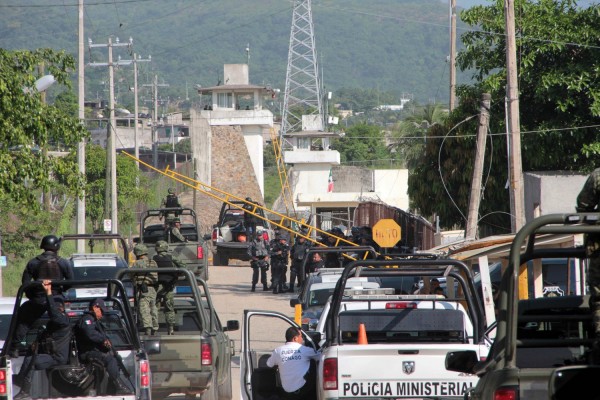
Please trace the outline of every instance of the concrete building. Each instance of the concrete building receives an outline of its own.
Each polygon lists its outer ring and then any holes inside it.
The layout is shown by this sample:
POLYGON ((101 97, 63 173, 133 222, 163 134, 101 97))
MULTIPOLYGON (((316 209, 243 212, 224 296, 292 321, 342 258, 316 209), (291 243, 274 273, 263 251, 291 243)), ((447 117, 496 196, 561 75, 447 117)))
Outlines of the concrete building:
POLYGON ((568 171, 543 171, 539 172, 528 172, 524 173, 524 189, 525 211, 526 222, 536 217, 556 213, 570 213, 575 212, 576 200, 577 196, 581 190, 588 176, 568 171))

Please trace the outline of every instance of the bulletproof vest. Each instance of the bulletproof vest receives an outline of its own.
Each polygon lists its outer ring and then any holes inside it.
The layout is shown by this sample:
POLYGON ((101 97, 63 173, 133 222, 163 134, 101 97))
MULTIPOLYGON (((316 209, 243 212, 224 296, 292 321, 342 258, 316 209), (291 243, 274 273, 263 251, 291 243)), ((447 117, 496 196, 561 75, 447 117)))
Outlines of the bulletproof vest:
POLYGON ((37 273, 37 277, 33 277, 37 280, 42 280, 46 279, 55 280, 62 280, 62 275, 61 270, 58 261, 58 257, 46 257, 42 258, 38 257, 36 258, 40 261, 39 266, 37 273))
POLYGON ((153 257, 153 259, 156 263, 158 268, 175 268, 175 266, 172 259, 172 255, 167 253, 159 253, 153 257))
MULTIPOLYGON (((176 266, 173 262, 171 254, 165 252, 161 252, 154 256, 153 259, 156 263, 158 268, 176 268, 176 266)), ((158 274, 158 282, 170 281, 172 278, 169 274, 158 274)))
POLYGON ((292 256, 295 261, 301 261, 303 260, 306 253, 306 248, 307 250, 310 246, 309 242, 304 241, 306 242, 302 243, 296 242, 293 248, 293 252, 292 256))
POLYGON ((165 207, 168 208, 176 208, 180 207, 180 205, 177 196, 173 195, 168 195, 166 199, 166 202, 165 207))
POLYGON ((253 241, 252 245, 253 255, 257 257, 264 257, 269 255, 268 251, 265 245, 264 241, 253 241))

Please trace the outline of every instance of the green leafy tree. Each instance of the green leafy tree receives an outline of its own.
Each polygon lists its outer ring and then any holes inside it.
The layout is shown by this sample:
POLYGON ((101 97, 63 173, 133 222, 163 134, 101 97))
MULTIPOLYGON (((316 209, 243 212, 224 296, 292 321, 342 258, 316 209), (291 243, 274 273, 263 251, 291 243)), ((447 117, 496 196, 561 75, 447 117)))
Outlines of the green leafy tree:
POLYGON ((53 105, 60 110, 65 114, 75 118, 79 117, 78 116, 78 101, 77 97, 73 91, 68 90, 60 93, 55 99, 53 105))
MULTIPOLYGON (((101 226, 100 221, 111 216, 104 216, 106 175, 106 150, 100 146, 89 143, 86 147, 86 177, 87 183, 85 187, 86 203, 86 215, 90 220, 95 231, 99 230, 101 226)), ((117 155, 117 189, 118 215, 120 224, 130 224, 135 222, 134 210, 125 205, 149 201, 150 193, 143 188, 148 187, 147 179, 138 170, 134 160, 125 156, 117 155), (139 185, 135 184, 139 179, 139 185)))
MULTIPOLYGON (((590 170, 599 162, 596 127, 600 121, 600 76, 593 71, 600 70, 600 54, 597 50, 600 33, 599 5, 581 8, 573 0, 515 0, 520 101, 520 112, 523 170, 590 170)), ((504 102, 506 82, 504 1, 496 0, 489 5, 474 7, 461 13, 461 19, 475 28, 461 36, 465 48, 456 56, 460 69, 471 71, 476 84, 459 86, 457 90, 460 102, 445 125, 430 127, 424 157, 418 161, 409 179, 409 195, 414 206, 425 215, 439 214, 443 227, 464 227, 471 183, 480 95, 485 92, 492 95, 489 132, 495 134, 488 137, 480 214, 480 230, 485 234, 510 232, 509 192, 505 187, 508 175, 506 149, 504 102), (443 139, 428 139, 437 136, 443 139)))
POLYGON ((387 159, 391 158, 390 153, 384 142, 384 133, 380 127, 366 124, 359 124, 351 127, 346 130, 344 137, 332 141, 332 148, 340 152, 340 157, 342 162, 355 161, 374 161, 387 159))
POLYGON ((69 152, 88 134, 77 119, 58 108, 44 103, 40 94, 35 89, 35 81, 41 76, 36 72, 38 66, 44 65, 47 74, 52 74, 58 83, 70 87, 69 72, 74 66, 73 56, 45 48, 33 51, 8 51, 0 48, 0 166, 0 191, 18 204, 40 207, 35 195, 41 190, 46 191, 53 185, 55 176, 61 176, 67 190, 75 194, 83 185, 83 179, 78 173, 77 163, 70 158, 49 156, 46 152, 35 149, 47 149, 50 143, 62 143, 69 152))

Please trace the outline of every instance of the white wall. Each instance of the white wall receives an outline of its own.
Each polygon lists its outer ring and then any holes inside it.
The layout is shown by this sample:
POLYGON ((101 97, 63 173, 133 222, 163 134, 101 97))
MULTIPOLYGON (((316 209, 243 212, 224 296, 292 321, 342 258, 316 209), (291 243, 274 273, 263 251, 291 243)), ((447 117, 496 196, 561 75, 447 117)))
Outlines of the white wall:
POLYGON ((405 210, 409 210, 408 183, 408 170, 404 169, 396 170, 374 170, 374 191, 383 202, 392 206, 405 210))
POLYGON ((556 213, 571 213, 575 212, 576 200, 577 196, 581 190, 588 176, 566 171, 545 171, 543 172, 528 172, 524 174, 524 191, 526 220, 530 221, 534 216, 536 205, 539 205, 539 215, 546 215, 556 213))

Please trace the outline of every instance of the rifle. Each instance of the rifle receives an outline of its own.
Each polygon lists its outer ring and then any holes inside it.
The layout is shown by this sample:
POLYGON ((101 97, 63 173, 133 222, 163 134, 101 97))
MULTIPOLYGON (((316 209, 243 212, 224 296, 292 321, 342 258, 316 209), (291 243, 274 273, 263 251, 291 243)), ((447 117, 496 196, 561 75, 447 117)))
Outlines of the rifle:
POLYGON ((130 384, 135 388, 135 384, 131 381, 131 375, 124 365, 122 357, 116 350, 111 343, 110 348, 112 354, 115 359, 116 359, 118 367, 122 372, 127 379, 130 384))

